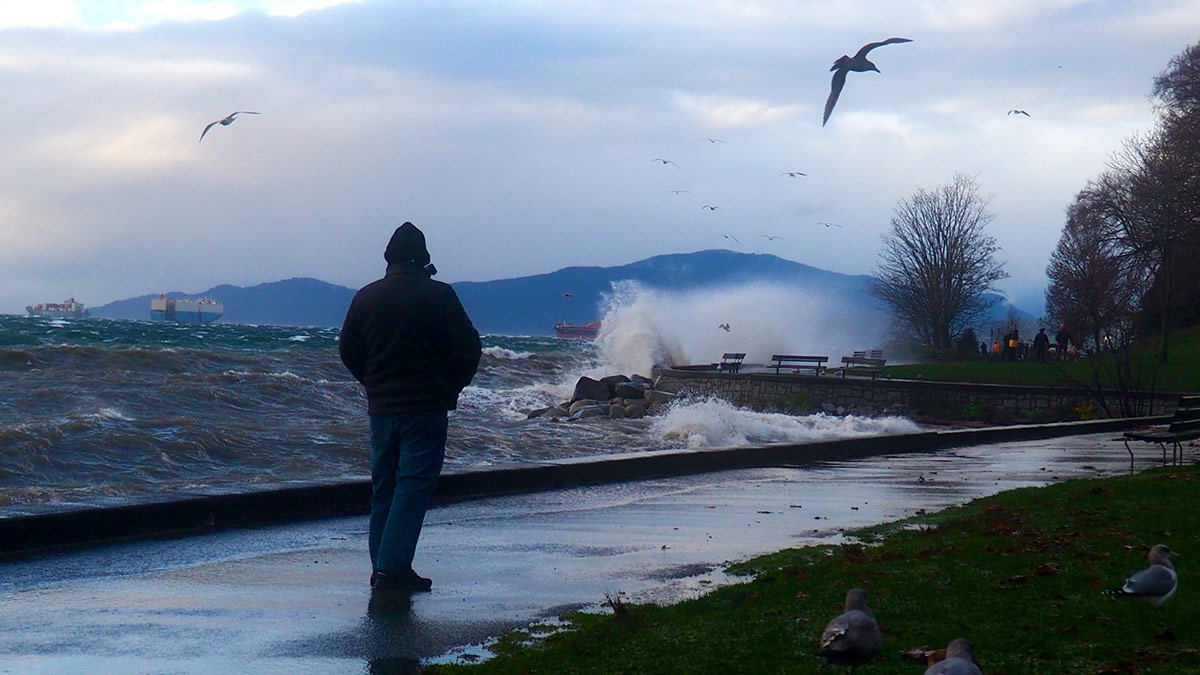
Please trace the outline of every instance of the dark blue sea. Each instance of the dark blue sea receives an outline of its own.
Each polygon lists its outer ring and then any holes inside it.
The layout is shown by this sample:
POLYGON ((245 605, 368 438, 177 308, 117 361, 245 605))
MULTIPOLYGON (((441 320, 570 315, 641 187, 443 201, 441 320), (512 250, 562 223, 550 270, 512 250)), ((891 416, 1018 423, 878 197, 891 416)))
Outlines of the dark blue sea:
MULTIPOLYGON (((337 358, 338 329, 221 324, 193 325, 106 319, 48 320, 0 314, 0 515, 16 506, 45 503, 91 505, 144 497, 162 498, 201 487, 254 488, 297 481, 365 478, 368 473, 368 438, 365 396, 337 358)), ((716 400, 682 401, 660 415, 637 420, 588 419, 572 423, 525 418, 529 409, 566 401, 580 375, 647 374, 663 340, 630 318, 608 317, 605 336, 597 342, 537 337, 483 336, 485 350, 479 372, 452 415, 446 470, 482 469, 554 458, 679 447, 719 446, 911 430, 914 426, 902 418, 802 417, 756 413, 716 400)))

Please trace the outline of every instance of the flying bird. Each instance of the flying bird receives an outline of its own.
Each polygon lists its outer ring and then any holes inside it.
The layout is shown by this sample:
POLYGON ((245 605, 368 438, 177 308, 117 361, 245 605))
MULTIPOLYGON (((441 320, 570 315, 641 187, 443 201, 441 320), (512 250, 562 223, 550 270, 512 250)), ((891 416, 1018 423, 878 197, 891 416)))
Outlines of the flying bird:
POLYGON ((786 176, 792 178, 799 176, 806 176, 807 174, 802 172, 794 171, 788 171, 780 174, 780 176, 786 176))
POLYGON ((717 327, 727 332, 731 331, 730 325, 727 323, 723 323, 721 324, 717 327))
POLYGON ((1172 556, 1179 557, 1167 545, 1159 544, 1151 548, 1149 554, 1150 565, 1146 568, 1130 575, 1121 587, 1105 591, 1106 594, 1118 597, 1136 598, 1158 607, 1175 593, 1178 582, 1178 576, 1171 561, 1172 556))
POLYGON ((667 159, 659 158, 655 158, 650 161, 656 161, 661 163, 664 165, 669 164, 673 165, 678 166, 675 162, 667 159))
POLYGON ((235 111, 224 118, 210 123, 206 125, 202 133, 198 142, 202 140, 206 133, 215 125, 219 124, 223 126, 228 126, 234 122, 236 116, 240 114, 260 114, 259 112, 249 111, 235 111))
POLYGON ((856 587, 847 593, 844 606, 844 612, 830 621, 821 635, 818 654, 821 658, 823 665, 833 665, 851 667, 868 661, 878 653, 882 646, 882 633, 873 613, 866 601, 866 592, 856 587))
POLYGON ((827 122, 844 86, 847 74, 849 71, 862 72, 871 71, 880 72, 873 62, 866 58, 867 54, 877 47, 890 44, 912 42, 907 38, 893 37, 883 41, 869 43, 860 48, 853 58, 845 54, 836 60, 830 70, 834 72, 831 85, 831 90, 825 106, 822 127, 827 122))
POLYGON ((770 241, 778 240, 783 238, 780 236, 774 236, 765 234, 761 235, 766 238, 770 241))
POLYGON ((678 195, 686 193, 690 193, 690 191, 688 190, 668 190, 668 191, 678 195))
POLYGON ((1018 109, 1008 110, 1008 115, 1019 114, 1024 115, 1030 118, 1030 114, 1027 111, 1018 109))
POLYGON ((567 292, 566 292, 562 294, 562 297, 567 298, 573 297, 571 293, 567 292))
POLYGON ((722 234, 722 238, 730 239, 740 244, 740 241, 735 237, 731 235, 726 234, 722 234))
POLYGON ((724 143, 724 141, 720 139, 712 138, 706 138, 702 140, 707 140, 711 144, 720 143, 724 143))
POLYGON ((719 207, 715 205, 710 205, 707 204, 701 207, 703 209, 707 209, 711 211, 716 211, 719 207))
POLYGON ((842 226, 836 223, 828 222, 819 222, 814 225, 822 225, 827 228, 831 227, 831 226, 835 227, 842 228, 842 226))

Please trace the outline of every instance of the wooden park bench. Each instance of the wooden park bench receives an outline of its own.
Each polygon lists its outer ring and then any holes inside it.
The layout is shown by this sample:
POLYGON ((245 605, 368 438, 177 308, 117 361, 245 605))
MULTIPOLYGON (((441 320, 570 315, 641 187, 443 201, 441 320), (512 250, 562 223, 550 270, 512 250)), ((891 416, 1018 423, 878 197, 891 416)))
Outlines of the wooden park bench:
POLYGON ((862 374, 870 373, 872 378, 875 379, 885 365, 886 360, 881 358, 876 358, 853 356, 841 358, 842 365, 838 370, 840 376, 845 377, 847 373, 862 374))
POLYGON ((1131 472, 1134 468, 1134 456, 1129 444, 1130 439, 1159 444, 1163 452, 1163 466, 1167 465, 1166 454, 1166 444, 1172 444, 1172 464, 1183 465, 1183 454, 1182 441, 1200 438, 1200 395, 1181 396, 1178 402, 1172 419, 1166 428, 1161 427, 1140 431, 1129 431, 1124 433, 1124 442, 1131 459, 1131 472))
POLYGON ((871 349, 869 350, 857 350, 853 352, 853 357, 860 358, 866 358, 879 359, 883 358, 883 349, 871 349))
POLYGON ((724 372, 737 373, 746 355, 745 353, 724 353, 721 361, 718 365, 718 370, 724 372))
POLYGON ((807 369, 813 370, 815 375, 819 376, 825 368, 825 364, 828 360, 828 356, 798 355, 772 355, 769 366, 774 368, 777 375, 783 367, 792 368, 794 372, 798 373, 802 370, 807 369))

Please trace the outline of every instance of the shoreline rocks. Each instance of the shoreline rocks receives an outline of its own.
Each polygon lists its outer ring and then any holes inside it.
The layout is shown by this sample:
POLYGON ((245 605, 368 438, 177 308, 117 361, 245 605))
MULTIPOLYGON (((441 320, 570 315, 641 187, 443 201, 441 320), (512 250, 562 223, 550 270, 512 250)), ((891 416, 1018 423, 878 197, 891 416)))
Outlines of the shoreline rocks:
POLYGON ((619 374, 604 377, 599 380, 584 376, 578 379, 571 400, 553 406, 526 411, 527 419, 544 419, 552 421, 573 421, 604 416, 613 419, 636 419, 659 412, 676 399, 676 394, 655 388, 653 379, 636 374, 629 376, 619 374))

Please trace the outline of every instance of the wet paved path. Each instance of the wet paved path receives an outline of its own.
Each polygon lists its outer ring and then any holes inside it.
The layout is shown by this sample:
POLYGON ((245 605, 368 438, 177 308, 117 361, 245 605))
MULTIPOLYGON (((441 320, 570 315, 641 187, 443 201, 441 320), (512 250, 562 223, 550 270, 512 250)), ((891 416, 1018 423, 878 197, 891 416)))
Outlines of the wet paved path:
MULTIPOLYGON (((783 548, 838 540, 840 530, 902 518, 922 509, 933 510, 1008 489, 1068 479, 1128 473, 1130 460, 1118 432, 969 447, 926 454, 905 454, 795 468, 756 469, 475 500, 431 509, 416 560, 417 569, 435 580, 434 592, 417 595, 410 605, 369 599, 365 517, 342 518, 113 545, 0 564, 0 672, 364 672, 375 666, 400 667, 415 659, 455 658, 502 631, 552 617, 567 608, 595 605, 608 593, 624 593, 633 599, 665 601, 687 597, 723 580, 723 564, 783 548)), ((1138 456, 1138 469, 1157 465, 1160 459, 1147 445, 1138 456)))

